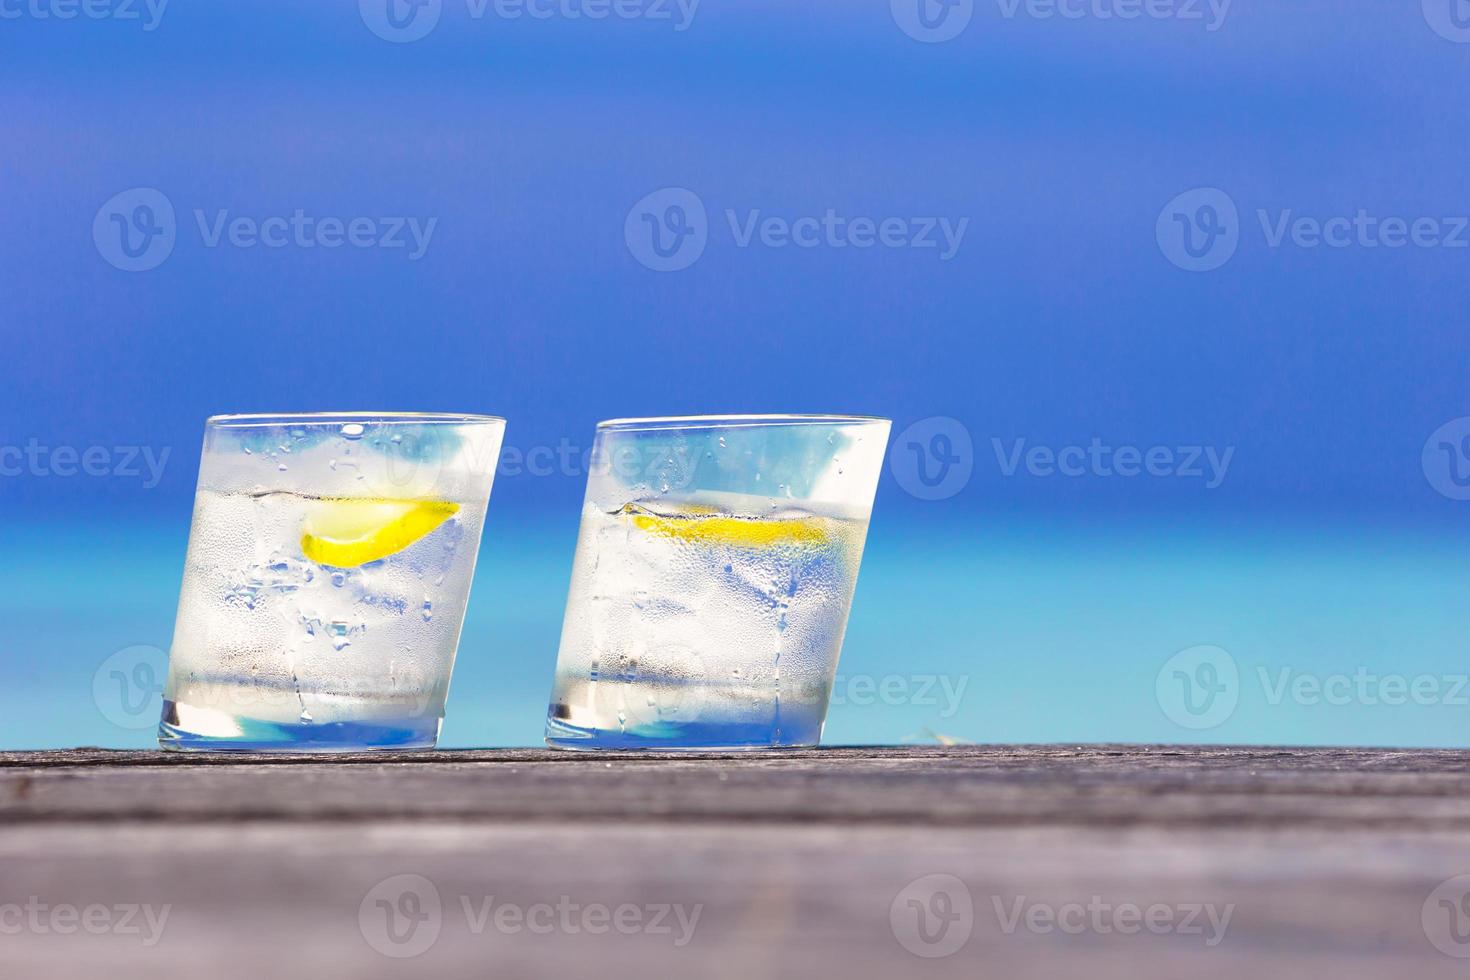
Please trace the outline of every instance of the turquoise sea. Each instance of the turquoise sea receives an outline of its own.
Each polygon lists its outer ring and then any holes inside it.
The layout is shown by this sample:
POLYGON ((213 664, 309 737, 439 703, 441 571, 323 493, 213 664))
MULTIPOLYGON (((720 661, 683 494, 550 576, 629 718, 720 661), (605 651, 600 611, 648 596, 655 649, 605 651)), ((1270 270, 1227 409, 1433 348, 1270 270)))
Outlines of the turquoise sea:
MULTIPOLYGON (((1470 604, 1469 536, 1417 528, 1324 521, 1320 524, 1196 525, 1188 522, 1079 526, 1016 517, 968 521, 969 536, 908 513, 890 517, 875 513, 825 735, 826 744, 920 741, 1034 742, 1109 741, 1444 746, 1470 746, 1470 688, 1465 625, 1470 604), (1204 684, 1181 714, 1183 676, 1204 684), (1200 673, 1198 654, 1170 660, 1196 647, 1207 647, 1208 673, 1200 673)), ((153 744, 154 664, 168 647, 187 536, 187 518, 77 522, 55 517, 0 531, 0 621, 7 623, 3 655, 11 673, 0 724, 0 744, 15 748, 75 746, 146 747, 153 744)), ((443 730, 444 746, 540 745, 576 531, 576 512, 552 517, 498 514, 492 504, 443 730)))

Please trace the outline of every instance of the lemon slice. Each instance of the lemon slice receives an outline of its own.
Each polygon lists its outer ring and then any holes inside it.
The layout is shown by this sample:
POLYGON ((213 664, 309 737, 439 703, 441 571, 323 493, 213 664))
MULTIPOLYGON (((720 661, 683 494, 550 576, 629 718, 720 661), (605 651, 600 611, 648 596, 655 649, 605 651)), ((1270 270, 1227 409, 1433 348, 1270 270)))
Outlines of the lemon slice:
POLYGON ((706 512, 702 509, 693 509, 675 516, 657 515, 629 503, 621 512, 631 516, 633 525, 643 531, 689 543, 759 549, 787 546, 822 546, 830 543, 831 535, 817 518, 748 518, 706 512))
POLYGON ((427 500, 401 500, 378 498, 323 498, 309 513, 302 525, 301 548, 306 557, 321 565, 343 568, 351 568, 384 558, 406 548, 435 530, 459 510, 459 505, 451 502, 427 500))

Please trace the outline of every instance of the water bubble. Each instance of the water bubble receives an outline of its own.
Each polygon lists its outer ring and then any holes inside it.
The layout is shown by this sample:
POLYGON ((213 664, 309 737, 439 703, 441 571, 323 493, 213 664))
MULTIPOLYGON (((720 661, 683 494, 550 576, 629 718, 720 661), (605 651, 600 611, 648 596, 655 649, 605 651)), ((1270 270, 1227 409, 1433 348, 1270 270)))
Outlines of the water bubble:
POLYGON ((277 471, 283 472, 287 471, 288 467, 284 462, 278 464, 277 471))
POLYGON ((296 427, 289 430, 289 433, 292 438, 298 440, 306 437, 306 433, 304 428, 296 427))
POLYGON ((431 620, 433 612, 433 607, 432 600, 427 596, 425 596, 422 609, 422 618, 426 622, 431 620))
POLYGON ((365 427, 361 423, 351 422, 342 425, 339 431, 344 438, 353 440, 361 438, 365 431, 365 427))
POLYGON ((253 455, 253 451, 248 447, 244 447, 244 453, 247 455, 253 455))
POLYGON ((390 442, 397 443, 402 443, 402 434, 395 434, 391 438, 390 442))
POLYGON ((312 724, 314 719, 309 710, 303 708, 300 713, 299 720, 302 724, 312 724))
POLYGON ((334 587, 340 588, 345 584, 346 578, 346 574, 340 571, 334 571, 331 576, 331 582, 334 587))
POLYGON ((721 448, 727 448, 726 440, 724 436, 720 436, 718 439, 718 446, 721 448))

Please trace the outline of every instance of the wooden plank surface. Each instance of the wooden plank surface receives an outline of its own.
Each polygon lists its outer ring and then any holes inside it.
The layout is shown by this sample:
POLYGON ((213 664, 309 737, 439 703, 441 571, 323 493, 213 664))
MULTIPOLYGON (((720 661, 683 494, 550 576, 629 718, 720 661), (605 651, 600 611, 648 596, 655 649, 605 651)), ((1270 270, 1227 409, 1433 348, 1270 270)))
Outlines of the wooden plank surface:
POLYGON ((103 752, 0 753, 0 977, 494 977, 563 975, 759 977, 1231 977, 1331 970, 1335 978, 1466 975, 1470 962, 1470 842, 1470 756, 1467 752, 1102 746, 962 747, 683 756, 575 755, 519 749, 320 758, 103 752))

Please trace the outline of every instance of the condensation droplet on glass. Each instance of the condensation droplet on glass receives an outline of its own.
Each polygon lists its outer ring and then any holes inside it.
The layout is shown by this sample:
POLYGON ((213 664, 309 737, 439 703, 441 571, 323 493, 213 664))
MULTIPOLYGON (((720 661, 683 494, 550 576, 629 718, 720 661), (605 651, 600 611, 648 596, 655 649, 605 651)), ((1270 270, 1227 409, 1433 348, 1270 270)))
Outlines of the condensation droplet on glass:
POLYGON ((361 438, 365 431, 365 427, 361 423, 351 422, 342 425, 339 431, 344 438, 351 439, 357 439, 361 438))

